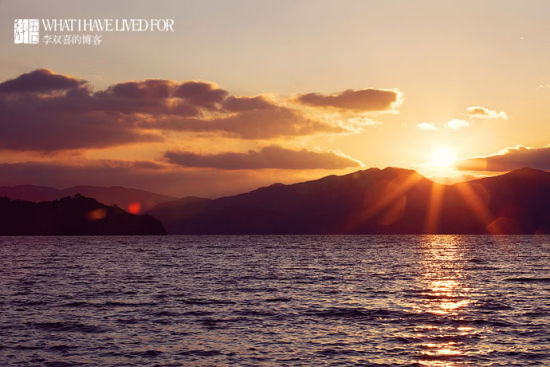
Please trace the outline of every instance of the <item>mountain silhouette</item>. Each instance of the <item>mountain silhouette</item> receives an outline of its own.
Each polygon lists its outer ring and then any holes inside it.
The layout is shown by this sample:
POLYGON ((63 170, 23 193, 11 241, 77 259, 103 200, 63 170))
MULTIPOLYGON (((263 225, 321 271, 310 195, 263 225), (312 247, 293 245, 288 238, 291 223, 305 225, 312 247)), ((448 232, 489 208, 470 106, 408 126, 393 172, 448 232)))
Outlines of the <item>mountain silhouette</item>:
POLYGON ((4 197, 0 199, 0 235, 160 235, 166 233, 160 222, 148 215, 136 215, 130 214, 117 207, 103 205, 94 199, 77 195, 73 197, 66 197, 59 200, 35 203, 30 201, 14 200, 4 197))
POLYGON ((439 233, 460 234, 550 233, 550 173, 528 168, 519 169, 500 176, 490 177, 452 185, 445 185, 432 182, 415 171, 391 167, 383 169, 372 168, 342 176, 329 176, 316 180, 290 185, 276 184, 239 195, 210 200, 206 199, 182 200, 161 204, 148 212, 161 221, 169 233, 180 234, 405 234, 439 233))
POLYGON ((16 186, 8 186, 0 187, 0 197, 7 197, 13 200, 24 200, 36 202, 57 200, 69 196, 73 196, 79 194, 89 198, 93 198, 107 205, 116 205, 127 210, 130 208, 133 214, 144 213, 158 204, 175 200, 177 198, 169 196, 158 194, 142 190, 117 186, 106 187, 96 186, 76 186, 63 189, 31 185, 20 185, 16 186))

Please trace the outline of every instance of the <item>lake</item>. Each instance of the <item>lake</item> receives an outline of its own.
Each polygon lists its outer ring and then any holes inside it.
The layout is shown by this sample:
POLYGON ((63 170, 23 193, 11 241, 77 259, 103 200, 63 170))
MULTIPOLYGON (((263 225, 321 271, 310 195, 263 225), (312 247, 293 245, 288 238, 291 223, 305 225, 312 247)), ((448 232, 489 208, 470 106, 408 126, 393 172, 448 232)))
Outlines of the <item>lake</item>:
POLYGON ((550 236, 382 236, 198 236, 104 237, 0 237, 0 361, 2 366, 295 366, 503 366, 550 365, 550 236))

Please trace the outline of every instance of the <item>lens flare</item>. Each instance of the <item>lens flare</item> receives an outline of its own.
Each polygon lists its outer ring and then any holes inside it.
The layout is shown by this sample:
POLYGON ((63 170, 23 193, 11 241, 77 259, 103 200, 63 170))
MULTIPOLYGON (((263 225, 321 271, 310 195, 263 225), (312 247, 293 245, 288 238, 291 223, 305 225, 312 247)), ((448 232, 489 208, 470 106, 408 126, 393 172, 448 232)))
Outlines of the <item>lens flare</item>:
POLYGON ((129 204, 127 208, 127 211, 132 214, 138 214, 141 210, 141 204, 138 202, 133 202, 129 204))

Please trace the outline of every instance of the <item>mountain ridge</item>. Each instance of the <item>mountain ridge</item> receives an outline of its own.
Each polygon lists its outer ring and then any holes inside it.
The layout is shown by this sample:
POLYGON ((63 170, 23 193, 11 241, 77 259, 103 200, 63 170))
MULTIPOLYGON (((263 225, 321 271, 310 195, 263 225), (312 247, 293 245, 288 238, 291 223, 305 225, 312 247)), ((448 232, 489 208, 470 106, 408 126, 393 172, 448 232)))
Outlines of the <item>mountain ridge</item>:
POLYGON ((135 215, 128 213, 116 206, 108 206, 100 203, 96 200, 79 195, 74 195, 52 201, 34 202, 22 200, 12 200, 6 197, 0 197, 0 235, 127 235, 164 235, 166 231, 158 220, 148 215, 135 215))
POLYGON ((413 170, 391 167, 382 169, 372 168, 340 176, 331 175, 314 180, 288 185, 279 184, 262 187, 252 191, 236 195, 151 209, 148 213, 159 219, 171 234, 298 234, 400 233, 550 233, 550 209, 546 210, 545 205, 550 208, 550 173, 530 168, 524 168, 500 175, 450 185, 435 183, 413 170))
POLYGON ((80 194, 86 197, 93 198, 106 205, 116 205, 125 209, 131 209, 135 214, 148 212, 148 210, 161 203, 172 201, 178 199, 175 197, 155 193, 144 190, 119 186, 103 186, 81 185, 60 189, 45 186, 31 185, 17 185, 13 186, 0 186, 0 197, 8 197, 13 200, 25 200, 35 202, 58 200, 64 197, 80 194), (129 206, 133 204, 133 208, 129 206))

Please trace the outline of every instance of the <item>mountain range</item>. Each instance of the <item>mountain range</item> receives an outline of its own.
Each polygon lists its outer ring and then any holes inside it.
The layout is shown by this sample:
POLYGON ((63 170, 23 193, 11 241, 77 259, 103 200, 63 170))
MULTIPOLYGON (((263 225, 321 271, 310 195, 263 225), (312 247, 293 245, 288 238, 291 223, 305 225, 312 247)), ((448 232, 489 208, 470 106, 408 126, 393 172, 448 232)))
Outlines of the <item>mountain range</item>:
POLYGON ((142 190, 117 186, 106 187, 94 186, 76 186, 64 189, 58 189, 49 187, 30 185, 19 185, 17 186, 6 186, 0 187, 0 197, 7 197, 13 200, 23 200, 37 202, 57 200, 68 196, 72 196, 78 194, 95 199, 100 202, 106 205, 116 205, 135 214, 144 213, 153 207, 161 203, 176 200, 176 198, 170 196, 158 194, 142 190))
POLYGON ((130 214, 117 207, 103 205, 94 199, 84 197, 79 194, 72 197, 66 197, 59 200, 41 202, 37 203, 23 200, 11 200, 7 198, 0 198, 0 235, 161 235, 166 233, 160 222, 148 215, 136 215, 130 214))
POLYGON ((117 213, 119 219, 128 214, 118 207, 134 213, 147 213, 148 223, 143 231, 134 226, 135 218, 125 222, 98 220, 94 228, 101 233, 115 233, 116 222, 122 226, 118 233, 157 233, 162 231, 153 223, 157 218, 169 234, 422 234, 426 233, 447 234, 525 234, 550 233, 550 172, 528 168, 523 168, 500 175, 449 185, 434 182, 411 170, 390 167, 384 169, 372 168, 341 176, 332 175, 316 180, 287 185, 275 184, 242 194, 213 199, 195 197, 175 198, 141 190, 118 187, 77 186, 63 190, 29 185, 0 188, 0 197, 6 196, 11 199, 0 199, 1 228, 20 228, 19 232, 36 233, 40 227, 45 234, 62 233, 84 233, 90 229, 72 217, 82 219, 83 214, 99 208, 109 213, 117 213), (14 199, 23 199, 40 203, 22 202, 14 199), (78 193, 76 198, 62 198, 78 193), (131 206, 139 203, 138 212, 131 206), (38 228, 34 221, 42 221, 38 228), (32 228, 25 232, 25 226, 32 228))
POLYGON ((179 234, 409 234, 436 233, 447 234, 463 234, 550 233, 550 173, 530 168, 520 169, 501 175, 450 185, 436 183, 411 170, 390 167, 383 169, 373 168, 341 176, 328 176, 317 180, 288 185, 276 184, 238 195, 215 199, 187 198, 161 204, 151 209, 148 213, 161 221, 169 233, 179 234))

